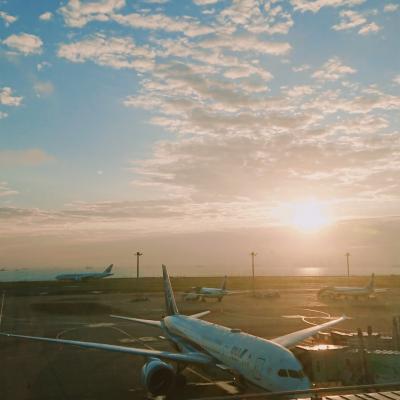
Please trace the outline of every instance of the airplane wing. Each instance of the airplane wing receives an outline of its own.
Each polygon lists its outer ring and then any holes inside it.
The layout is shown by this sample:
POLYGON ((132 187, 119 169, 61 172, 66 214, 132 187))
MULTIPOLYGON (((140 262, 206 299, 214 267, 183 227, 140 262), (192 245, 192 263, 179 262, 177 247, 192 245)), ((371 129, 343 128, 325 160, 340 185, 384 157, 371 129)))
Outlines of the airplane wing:
POLYGON ((151 357, 155 357, 166 360, 175 361, 191 364, 205 365, 216 362, 213 358, 203 353, 198 352, 180 353, 176 353, 164 351, 153 350, 134 348, 116 345, 104 344, 71 340, 31 336, 19 335, 7 333, 0 333, 1 336, 13 337, 21 339, 49 342, 52 343, 70 345, 85 348, 102 350, 115 352, 119 352, 138 356, 151 357))
POLYGON ((343 317, 325 323, 323 324, 314 326, 285 335, 271 340, 271 341, 280 345, 284 347, 289 348, 293 347, 301 342, 306 339, 316 334, 320 331, 330 327, 349 318, 345 316, 341 316, 343 317))
POLYGON ((206 315, 210 313, 212 311, 207 310, 209 311, 205 311, 198 313, 190 315, 191 318, 197 319, 201 318, 206 315))
POLYGON ((114 315, 110 315, 110 317, 115 318, 126 320, 139 323, 146 325, 158 327, 161 327, 161 322, 159 321, 153 320, 149 320, 136 318, 121 316, 114 315))

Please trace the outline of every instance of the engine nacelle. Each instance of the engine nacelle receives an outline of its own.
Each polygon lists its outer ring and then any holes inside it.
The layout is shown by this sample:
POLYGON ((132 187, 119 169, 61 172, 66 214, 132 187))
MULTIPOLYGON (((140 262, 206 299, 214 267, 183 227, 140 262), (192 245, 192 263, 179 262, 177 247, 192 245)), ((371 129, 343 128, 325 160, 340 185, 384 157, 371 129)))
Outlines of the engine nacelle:
POLYGON ((157 358, 152 358, 142 367, 141 374, 141 382, 144 387, 154 396, 163 395, 167 394, 171 389, 175 382, 175 372, 172 366, 164 362, 157 358))

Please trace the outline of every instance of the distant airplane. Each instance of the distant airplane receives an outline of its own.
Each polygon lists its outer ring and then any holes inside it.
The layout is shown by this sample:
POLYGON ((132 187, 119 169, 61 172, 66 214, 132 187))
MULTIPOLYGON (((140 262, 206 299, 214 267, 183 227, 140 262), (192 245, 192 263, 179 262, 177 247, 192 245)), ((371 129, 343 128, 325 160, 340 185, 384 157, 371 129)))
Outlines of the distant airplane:
POLYGON ((227 277, 225 275, 222 283, 221 288, 196 287, 193 287, 188 291, 183 294, 183 299, 187 301, 194 301, 199 300, 204 301, 208 298, 213 299, 217 299, 220 303, 225 295, 244 293, 248 293, 250 291, 230 291, 226 290, 227 281, 227 277))
POLYGON ((230 372, 240 379, 272 392, 307 389, 311 388, 311 383, 304 373, 301 365, 292 352, 288 350, 304 340, 316 334, 321 330, 333 326, 347 318, 343 317, 270 340, 244 333, 239 329, 232 329, 199 319, 210 312, 206 311, 189 316, 179 314, 167 269, 163 264, 163 279, 166 309, 166 316, 160 321, 117 316, 111 316, 118 318, 160 328, 165 336, 180 353, 167 351, 153 350, 98 343, 1 333, 0 335, 24 339, 41 341, 130 354, 145 357, 147 361, 142 368, 142 383, 153 396, 172 394, 176 383, 185 383, 185 377, 180 373, 189 365, 196 365, 206 367, 215 366, 230 372), (175 368, 168 362, 174 362, 175 368))
POLYGON ((377 293, 381 293, 386 291, 386 289, 376 289, 374 281, 375 275, 373 273, 368 284, 364 287, 338 287, 334 286, 322 288, 318 294, 321 297, 328 297, 337 299, 342 297, 347 298, 355 298, 353 299, 362 298, 368 298, 372 297, 377 293))
POLYGON ((113 269, 113 264, 110 264, 104 271, 100 273, 96 272, 78 273, 64 274, 57 275, 56 278, 57 280, 68 281, 85 281, 95 279, 99 279, 107 277, 113 275, 113 273, 111 273, 112 267, 113 269))

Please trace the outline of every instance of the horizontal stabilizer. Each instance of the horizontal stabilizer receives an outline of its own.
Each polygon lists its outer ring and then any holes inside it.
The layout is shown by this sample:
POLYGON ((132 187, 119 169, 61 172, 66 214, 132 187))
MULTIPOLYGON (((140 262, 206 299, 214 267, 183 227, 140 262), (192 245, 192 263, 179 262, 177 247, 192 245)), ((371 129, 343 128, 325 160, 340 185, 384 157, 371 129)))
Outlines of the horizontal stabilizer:
POLYGON ((158 327, 161 327, 161 322, 159 321, 153 320, 149 320, 136 318, 121 316, 114 315, 110 315, 110 317, 115 318, 126 320, 139 323, 146 325, 158 327))
POLYGON ((48 342, 56 344, 61 344, 93 349, 130 354, 135 356, 154 357, 166 360, 182 362, 183 363, 204 365, 215 362, 212 358, 204 353, 196 352, 185 353, 185 354, 154 350, 134 348, 114 345, 79 341, 30 336, 19 335, 6 333, 0 333, 1 336, 4 336, 27 340, 48 342))
POLYGON ((205 311, 191 315, 189 316, 192 318, 197 319, 201 318, 206 315, 207 315, 212 311, 208 310, 206 311, 205 311))

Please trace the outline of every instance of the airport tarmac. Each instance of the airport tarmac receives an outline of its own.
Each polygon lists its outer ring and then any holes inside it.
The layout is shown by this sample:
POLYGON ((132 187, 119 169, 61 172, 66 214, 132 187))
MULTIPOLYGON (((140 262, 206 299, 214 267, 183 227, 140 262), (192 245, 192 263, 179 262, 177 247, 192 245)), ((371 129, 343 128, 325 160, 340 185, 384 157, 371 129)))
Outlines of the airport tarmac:
MULTIPOLYGON (((145 359, 123 354, 89 350, 55 344, 25 341, 11 338, 0 337, 1 362, 0 375, 0 400, 44 399, 145 399, 147 395, 140 383, 140 371, 145 359)), ((81 294, 51 295, 43 287, 29 295, 7 294, 2 314, 2 331, 14 333, 142 347, 171 350, 169 343, 162 337, 162 333, 156 328, 110 318, 109 313, 158 320, 164 313, 164 298, 162 293, 147 294, 148 301, 135 302, 135 293, 112 293, 92 292, 81 294)), ((307 327, 301 316, 310 322, 324 322, 314 317, 347 315, 352 318, 337 326, 338 330, 355 330, 358 326, 366 330, 368 325, 372 325, 375 331, 390 334, 393 315, 400 315, 400 289, 393 289, 376 299, 355 302, 339 301, 326 303, 317 298, 317 288, 306 287, 282 291, 279 299, 255 299, 248 295, 226 296, 221 303, 213 301, 188 303, 182 302, 180 294, 176 295, 180 312, 190 314, 209 309, 213 312, 205 318, 209 321, 235 328, 266 338, 271 338, 307 327)), ((232 378, 221 371, 205 371, 190 369, 185 372, 189 384, 178 393, 174 394, 174 399, 192 399, 226 394, 224 382, 232 378)))

